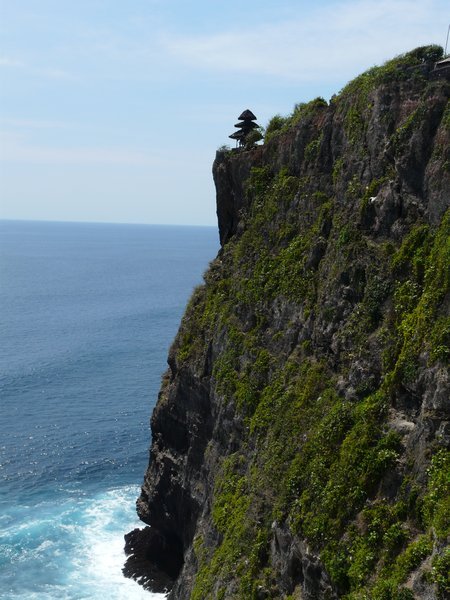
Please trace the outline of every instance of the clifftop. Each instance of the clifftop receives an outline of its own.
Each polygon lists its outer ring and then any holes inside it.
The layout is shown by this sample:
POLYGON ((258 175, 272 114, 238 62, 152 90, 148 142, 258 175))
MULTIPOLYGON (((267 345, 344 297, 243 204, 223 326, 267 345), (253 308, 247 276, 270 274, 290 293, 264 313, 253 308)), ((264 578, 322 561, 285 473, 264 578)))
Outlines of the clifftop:
POLYGON ((218 152, 213 168, 222 249, 191 298, 169 356, 169 365, 152 419, 151 460, 137 505, 140 518, 151 527, 127 535, 128 561, 124 571, 155 591, 171 587, 170 599, 348 598, 377 600, 443 597, 448 589, 448 490, 445 478, 449 465, 449 320, 450 82, 431 73, 440 49, 427 46, 361 75, 328 103, 320 99, 297 107, 288 119, 277 117, 269 124, 264 145, 249 151, 218 152))
MULTIPOLYGON (((297 177, 314 179, 313 187, 348 203, 347 189, 351 178, 360 185, 360 197, 367 186, 371 185, 373 194, 377 190, 374 181, 383 177, 395 179, 392 169, 396 168, 409 191, 421 195, 431 147, 427 147, 426 139, 432 138, 442 116, 442 102, 446 102, 448 79, 434 79, 434 64, 443 52, 441 48, 432 46, 418 49, 380 66, 370 69, 352 81, 328 104, 321 98, 297 106, 289 117, 274 116, 267 128, 265 145, 248 152, 219 151, 212 169, 217 190, 217 210, 220 236, 222 244, 236 233, 242 212, 248 209, 252 194, 246 194, 245 185, 252 168, 268 165, 273 174, 284 168, 297 177), (412 142, 408 151, 403 147, 407 140, 412 142)), ((431 220, 439 220, 445 207, 439 201, 431 220)))

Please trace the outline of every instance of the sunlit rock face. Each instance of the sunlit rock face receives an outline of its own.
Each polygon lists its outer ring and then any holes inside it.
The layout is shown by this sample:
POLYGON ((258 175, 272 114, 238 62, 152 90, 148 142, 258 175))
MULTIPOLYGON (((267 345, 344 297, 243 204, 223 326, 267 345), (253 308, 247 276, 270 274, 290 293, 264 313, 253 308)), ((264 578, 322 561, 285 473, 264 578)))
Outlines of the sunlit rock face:
POLYGON ((148 528, 128 536, 126 573, 155 591, 170 589, 169 599, 357 598, 444 598, 448 565, 444 553, 449 529, 445 474, 449 464, 449 290, 450 120, 448 79, 431 75, 440 50, 427 46, 361 75, 328 103, 320 99, 296 107, 292 117, 269 124, 264 144, 250 150, 219 151, 213 165, 221 249, 205 275, 205 283, 194 291, 172 347, 152 423, 150 462, 136 509, 148 528))

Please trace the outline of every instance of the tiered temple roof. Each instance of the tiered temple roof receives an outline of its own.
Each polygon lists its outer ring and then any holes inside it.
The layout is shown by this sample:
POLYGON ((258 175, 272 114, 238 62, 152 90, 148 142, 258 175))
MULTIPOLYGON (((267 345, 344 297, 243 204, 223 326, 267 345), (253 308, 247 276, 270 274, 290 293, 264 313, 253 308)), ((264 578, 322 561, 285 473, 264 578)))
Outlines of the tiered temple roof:
POLYGON ((234 125, 238 130, 231 134, 229 138, 237 140, 239 142, 239 146, 244 146, 246 142, 247 137, 250 132, 259 127, 255 122, 257 118, 249 109, 245 109, 238 118, 239 122, 234 125))
POLYGON ((257 117, 248 109, 244 110, 238 118, 238 119, 243 120, 248 120, 253 121, 257 119, 257 117))

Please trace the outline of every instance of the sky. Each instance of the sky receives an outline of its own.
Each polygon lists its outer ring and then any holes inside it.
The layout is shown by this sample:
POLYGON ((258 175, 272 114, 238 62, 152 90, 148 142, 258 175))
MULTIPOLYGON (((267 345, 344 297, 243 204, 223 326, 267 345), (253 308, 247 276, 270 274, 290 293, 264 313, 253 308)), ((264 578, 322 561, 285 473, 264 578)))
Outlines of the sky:
POLYGON ((199 225, 216 225, 215 196, 211 168, 217 148, 232 141, 228 139, 240 112, 249 107, 264 127, 274 114, 288 115, 296 104, 321 96, 327 100, 361 71, 418 46, 434 43, 444 46, 450 17, 447 0, 319 0, 314 3, 309 0, 225 0, 0 0, 0 219, 17 219, 199 225))

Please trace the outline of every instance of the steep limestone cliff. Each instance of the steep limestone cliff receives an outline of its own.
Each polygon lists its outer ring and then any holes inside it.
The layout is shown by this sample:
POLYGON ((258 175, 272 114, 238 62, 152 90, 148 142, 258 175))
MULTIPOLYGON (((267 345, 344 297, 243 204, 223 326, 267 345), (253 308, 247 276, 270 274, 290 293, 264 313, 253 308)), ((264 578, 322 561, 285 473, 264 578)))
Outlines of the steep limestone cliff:
POLYGON ((152 419, 152 444, 150 462, 137 506, 139 516, 149 527, 128 534, 126 572, 151 590, 171 589, 169 599, 374 599, 443 598, 449 591, 449 394, 450 134, 449 80, 431 73, 438 48, 421 48, 361 75, 328 103, 320 99, 297 107, 289 118, 272 120, 263 145, 248 151, 218 152, 213 168, 222 248, 190 300, 169 356, 169 365, 152 419))

